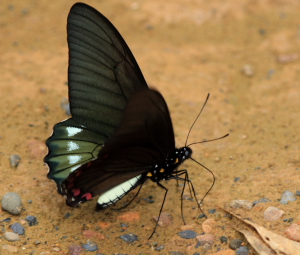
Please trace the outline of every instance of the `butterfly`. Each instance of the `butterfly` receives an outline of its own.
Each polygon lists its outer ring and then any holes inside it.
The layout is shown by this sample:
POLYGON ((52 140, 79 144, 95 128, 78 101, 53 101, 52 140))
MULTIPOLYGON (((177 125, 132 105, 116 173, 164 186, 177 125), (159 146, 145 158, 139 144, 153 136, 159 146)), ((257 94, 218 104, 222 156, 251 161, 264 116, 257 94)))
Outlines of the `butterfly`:
POLYGON ((53 129, 53 134, 47 140, 48 153, 43 161, 49 166, 48 177, 56 182, 58 192, 66 197, 66 204, 73 207, 85 202, 100 194, 96 208, 102 210, 114 204, 136 187, 142 185, 148 178, 165 190, 165 198, 168 190, 159 182, 163 180, 177 179, 190 182, 186 170, 178 170, 179 166, 187 159, 191 158, 192 150, 187 146, 176 149, 173 127, 168 108, 163 96, 157 91, 149 88, 133 55, 122 37, 110 21, 95 9, 83 3, 77 3, 71 8, 68 18, 67 25, 69 56, 68 81, 70 108, 72 117, 55 125, 53 129))

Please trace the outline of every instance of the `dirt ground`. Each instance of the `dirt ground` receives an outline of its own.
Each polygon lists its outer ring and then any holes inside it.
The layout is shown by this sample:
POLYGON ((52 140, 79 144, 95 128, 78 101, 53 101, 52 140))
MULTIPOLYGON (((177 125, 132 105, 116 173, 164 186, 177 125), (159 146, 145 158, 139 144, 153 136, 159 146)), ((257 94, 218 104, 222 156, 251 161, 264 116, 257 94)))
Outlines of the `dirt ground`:
MULTIPOLYGON (((216 177, 216 184, 203 202, 203 211, 216 221, 214 232, 216 239, 214 245, 206 254, 228 249, 228 244, 220 244, 220 236, 227 236, 229 240, 243 237, 229 225, 219 207, 224 207, 263 226, 281 236, 291 223, 284 222, 284 218, 293 218, 293 224, 300 221, 299 207, 300 198, 283 206, 279 201, 284 191, 288 190, 294 193, 300 189, 300 156, 299 152, 300 108, 300 2, 291 0, 265 1, 242 0, 238 1, 175 0, 171 1, 148 0, 124 1, 111 0, 107 1, 87 0, 86 2, 104 14, 118 29, 130 47, 149 85, 157 88, 164 96, 170 109, 176 135, 176 143, 178 147, 184 146, 187 134, 208 93, 212 96, 192 131, 188 143, 216 138, 228 133, 229 137, 216 141, 192 146, 194 158, 210 169, 216 177), (268 198, 273 202, 261 203, 251 210, 231 209, 227 206, 233 199, 242 199, 252 202, 264 197, 268 198), (274 206, 286 212, 282 219, 267 223, 262 214, 268 206, 274 206), (216 214, 208 214, 209 209, 217 209, 216 214)), ((14 216, 0 209, 0 221, 9 217, 13 220, 9 223, 1 222, 0 246, 7 244, 17 247, 19 254, 69 254, 69 246, 73 244, 80 245, 88 242, 83 230, 91 230, 97 234, 89 239, 97 243, 99 250, 95 252, 82 251, 82 254, 169 254, 172 250, 189 254, 203 251, 203 247, 195 248, 196 239, 181 239, 177 234, 183 225, 180 210, 180 191, 173 180, 163 184, 170 190, 163 210, 174 217, 173 223, 167 227, 159 227, 152 239, 147 240, 154 226, 153 216, 157 216, 163 197, 163 191, 153 183, 148 182, 141 191, 138 199, 122 211, 107 210, 98 213, 94 212, 95 200, 75 208, 66 207, 64 198, 57 193, 55 184, 47 178, 47 167, 42 161, 47 152, 44 142, 51 134, 53 125, 67 117, 61 106, 62 99, 67 98, 67 76, 68 54, 66 38, 66 21, 69 10, 75 1, 15 0, 0 4, 0 64, 1 68, 0 99, 0 199, 6 192, 18 192, 22 198, 24 209, 20 215, 14 216), (1 237, 15 221, 24 224, 26 232, 18 242, 10 242, 1 237), (134 233, 140 239, 131 245, 118 238, 127 233, 134 233), (134 211, 140 218, 129 223, 116 217, 134 211), (30 227, 23 222, 28 214, 38 217, 38 225, 30 227), (17 169, 10 166, 9 157, 17 153, 22 159, 17 169), (147 203, 143 198, 153 197, 154 203, 147 203), (160 251, 154 249, 163 244, 164 249, 160 251), (127 223, 127 228, 123 231, 121 223, 127 223)), ((190 160, 184 164, 197 192, 198 199, 202 198, 213 182, 210 173, 190 160)), ((198 234, 202 233, 201 224, 205 219, 197 219, 201 212, 195 209, 195 201, 184 200, 184 212, 186 221, 198 234)), ((134 195, 135 191, 125 197, 126 202, 134 195)), ((249 244, 250 254, 256 254, 249 244)), ((11 254, 3 249, 2 254, 11 254)))

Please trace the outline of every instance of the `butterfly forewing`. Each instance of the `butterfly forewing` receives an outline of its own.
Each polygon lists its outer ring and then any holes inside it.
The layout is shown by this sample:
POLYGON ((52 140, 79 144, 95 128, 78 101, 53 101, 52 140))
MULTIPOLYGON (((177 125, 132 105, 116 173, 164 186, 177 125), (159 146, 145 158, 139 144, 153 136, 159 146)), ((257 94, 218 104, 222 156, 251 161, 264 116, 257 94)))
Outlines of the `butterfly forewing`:
POLYGON ((115 28, 104 16, 94 9, 84 4, 79 3, 73 6, 68 17, 68 24, 67 28, 68 32, 69 60, 69 95, 71 107, 71 111, 73 118, 81 124, 96 132, 100 132, 110 136, 118 125, 122 117, 124 108, 128 100, 133 93, 138 90, 148 88, 145 80, 132 54, 127 45, 119 33, 115 28))
POLYGON ((68 81, 70 106, 72 118, 54 126, 53 135, 46 141, 49 151, 44 160, 48 165, 50 169, 48 177, 56 182, 59 191, 61 194, 61 184, 75 169, 96 158, 103 145, 112 134, 121 121, 126 104, 133 93, 142 89, 148 89, 146 82, 129 48, 117 30, 104 16, 90 6, 78 2, 71 9, 68 18, 67 32, 68 36, 69 58, 68 81))

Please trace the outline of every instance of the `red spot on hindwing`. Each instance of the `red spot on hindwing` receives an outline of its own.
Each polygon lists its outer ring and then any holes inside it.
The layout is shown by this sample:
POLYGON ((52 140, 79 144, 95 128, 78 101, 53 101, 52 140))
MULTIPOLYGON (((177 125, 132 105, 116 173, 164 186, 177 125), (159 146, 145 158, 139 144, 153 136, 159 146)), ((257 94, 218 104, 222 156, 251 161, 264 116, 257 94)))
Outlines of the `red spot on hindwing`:
POLYGON ((80 194, 80 189, 73 189, 72 191, 74 196, 76 197, 77 196, 80 194))
POLYGON ((87 198, 85 199, 89 200, 94 196, 90 193, 87 193, 83 195, 82 198, 87 198))

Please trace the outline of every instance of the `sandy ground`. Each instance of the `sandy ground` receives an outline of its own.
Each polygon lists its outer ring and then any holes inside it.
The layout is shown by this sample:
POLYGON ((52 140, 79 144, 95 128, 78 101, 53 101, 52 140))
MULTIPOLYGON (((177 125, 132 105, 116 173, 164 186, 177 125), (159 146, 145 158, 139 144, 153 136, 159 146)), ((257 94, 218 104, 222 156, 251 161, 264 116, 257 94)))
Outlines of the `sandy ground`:
MULTIPOLYGON (((124 37, 136 58, 148 83, 161 91, 170 107, 178 147, 183 146, 189 129, 205 100, 207 93, 211 93, 211 97, 202 115, 192 130, 188 143, 219 137, 230 132, 230 137, 217 141, 192 146, 194 158, 209 168, 216 177, 216 184, 203 203, 203 211, 226 206, 234 199, 243 199, 252 202, 265 196, 273 202, 261 204, 251 210, 231 210, 281 235, 291 223, 282 222, 284 218, 293 218, 294 223, 300 222, 299 207, 300 199, 285 205, 278 203, 284 190, 295 192, 300 189, 299 119, 300 95, 300 64, 299 60, 300 38, 299 1, 258 1, 246 0, 236 1, 174 0, 169 3, 157 0, 91 1, 86 1, 110 19, 124 37), (270 206, 274 206, 286 212, 282 219, 268 223, 263 217, 264 210, 270 206)), ((44 142, 51 133, 53 125, 67 117, 60 105, 63 99, 67 97, 67 73, 68 53, 66 39, 66 17, 74 1, 13 0, 0 5, 0 64, 1 68, 0 99, 0 137, 0 198, 9 191, 20 193, 25 208, 20 216, 14 216, 0 210, 0 220, 11 217, 11 223, 0 223, 2 233, 10 230, 9 226, 16 222, 23 223, 26 230, 20 241, 12 243, 0 237, 0 245, 8 244, 17 247, 20 254, 68 254, 70 244, 85 244, 88 238, 83 235, 83 230, 91 230, 99 234, 89 239, 97 243, 100 252, 106 254, 167 254, 171 251, 178 251, 190 254, 201 252, 202 248, 192 248, 198 241, 181 239, 177 234, 183 225, 180 212, 180 192, 173 181, 164 184, 170 190, 163 210, 174 217, 173 224, 167 227, 158 227, 157 232, 151 240, 147 239, 154 226, 153 216, 157 216, 163 196, 162 190, 151 182, 144 186, 137 200, 121 212, 109 209, 99 213, 94 212, 95 200, 76 208, 67 207, 63 198, 56 191, 55 184, 46 177, 47 169, 42 160, 47 152, 44 142), (116 218, 127 212, 136 212, 141 218, 131 223, 116 218), (126 233, 135 233, 140 240, 130 245, 118 237, 126 233), (38 217, 39 225, 30 227, 23 221, 28 214, 38 217), (22 160, 17 168, 10 167, 9 156, 19 154, 22 160), (152 195, 155 203, 150 204, 143 200, 152 195), (166 245, 162 251, 153 251, 156 245, 166 245), (123 233, 120 223, 125 223, 129 226, 123 233), (103 223, 110 223, 109 227, 103 228, 103 223), (71 216, 66 218, 68 212, 71 216)), ((214 229, 216 241, 207 255, 229 247, 219 241, 221 235, 227 236, 229 240, 242 237, 224 221, 223 212, 217 209, 217 213, 208 216, 218 222, 214 229)), ((189 161, 182 167, 187 169, 200 199, 206 193, 212 182, 211 174, 193 162, 189 161)), ((200 234, 202 219, 197 219, 200 212, 194 209, 195 201, 186 200, 184 204, 185 219, 188 224, 194 223, 193 230, 200 234)), ((134 194, 129 194, 125 201, 129 200, 134 194)), ((84 251, 80 254, 97 254, 84 251)), ((248 244, 251 253, 255 253, 248 244)))

